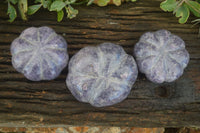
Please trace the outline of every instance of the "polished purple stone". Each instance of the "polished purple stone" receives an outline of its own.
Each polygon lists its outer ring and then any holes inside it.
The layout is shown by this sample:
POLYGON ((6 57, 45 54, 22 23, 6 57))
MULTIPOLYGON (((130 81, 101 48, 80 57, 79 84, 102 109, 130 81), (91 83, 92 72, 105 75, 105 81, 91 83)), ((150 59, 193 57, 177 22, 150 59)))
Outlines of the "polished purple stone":
POLYGON ((28 28, 21 33, 19 37, 14 40, 11 45, 12 63, 13 67, 19 72, 24 74, 24 76, 30 80, 35 81, 46 80, 50 80, 55 79, 66 66, 68 61, 67 44, 64 38, 61 36, 55 33, 55 31, 49 27, 43 26, 44 27, 35 28, 37 27, 32 27, 28 28))
POLYGON ((138 73, 137 66, 133 57, 125 53, 125 52, 121 46, 110 43, 104 43, 95 47, 89 46, 82 49, 72 57, 69 63, 68 71, 68 75, 66 81, 67 85, 69 89, 75 97, 77 99, 80 101, 89 103, 92 105, 97 107, 108 106, 118 103, 125 99, 128 95, 137 77, 138 73))
POLYGON ((170 33, 169 31, 165 30, 159 30, 155 32, 148 32, 142 35, 138 43, 135 45, 134 50, 134 54, 140 71, 145 74, 148 79, 153 82, 156 83, 171 82, 179 78, 183 73, 184 69, 187 65, 189 61, 189 54, 185 48, 185 44, 183 40, 179 37, 170 33))

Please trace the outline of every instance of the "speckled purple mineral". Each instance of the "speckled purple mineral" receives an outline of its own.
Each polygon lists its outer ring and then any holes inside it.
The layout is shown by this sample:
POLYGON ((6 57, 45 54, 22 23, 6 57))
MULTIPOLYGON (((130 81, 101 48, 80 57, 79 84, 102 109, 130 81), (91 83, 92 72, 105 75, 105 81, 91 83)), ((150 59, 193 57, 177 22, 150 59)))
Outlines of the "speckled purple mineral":
POLYGON ((179 78, 183 73, 184 69, 187 65, 189 61, 189 54, 185 48, 185 44, 183 40, 179 37, 170 33, 169 31, 165 30, 159 30, 155 32, 148 32, 141 36, 139 42, 135 45, 134 50, 134 54, 140 71, 145 74, 148 79, 153 82, 156 83, 171 82, 179 78))
POLYGON ((19 72, 24 74, 26 78, 33 81, 48 80, 50 80, 56 78, 67 64, 68 59, 67 48, 67 44, 63 37, 59 35, 56 34, 54 30, 48 27, 44 26, 45 27, 38 27, 40 28, 32 27, 28 28, 21 33, 19 37, 14 40, 11 45, 12 63, 13 67, 19 72))
POLYGON ((72 57, 69 63, 68 74, 66 81, 67 85, 69 89, 75 97, 77 99, 80 101, 89 103, 92 105, 97 107, 108 106, 118 103, 125 99, 128 95, 137 77, 138 72, 136 63, 133 57, 125 53, 125 52, 121 46, 110 43, 104 43, 100 45, 95 47, 88 46, 82 49, 76 54, 72 57))

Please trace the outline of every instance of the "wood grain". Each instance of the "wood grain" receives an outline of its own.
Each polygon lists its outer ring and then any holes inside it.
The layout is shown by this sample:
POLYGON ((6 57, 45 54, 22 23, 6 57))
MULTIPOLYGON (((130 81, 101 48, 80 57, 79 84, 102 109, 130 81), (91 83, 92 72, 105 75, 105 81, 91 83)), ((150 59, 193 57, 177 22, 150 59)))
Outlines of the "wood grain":
POLYGON ((18 17, 14 23, 8 23, 6 13, 7 5, 1 1, 0 4, 0 126, 14 127, 19 126, 48 126, 83 125, 89 125, 96 126, 100 125, 109 126, 127 126, 150 127, 171 127, 194 126, 200 126, 200 40, 197 36, 198 32, 198 27, 193 27, 189 22, 195 18, 190 18, 187 24, 178 24, 177 18, 171 13, 165 13, 159 8, 160 0, 142 0, 135 3, 126 3, 119 7, 113 6, 104 7, 90 6, 82 6, 76 7, 79 11, 78 16, 72 20, 66 19, 60 23, 56 22, 56 13, 41 10, 33 16, 30 16, 28 21, 24 22, 18 17), (190 60, 189 64, 181 78, 172 83, 156 84, 152 83, 146 79, 144 75, 140 74, 128 98, 122 102, 113 106, 101 108, 97 108, 93 107, 88 104, 78 102, 71 94, 65 85, 65 81, 67 73, 66 67, 57 79, 50 81, 33 82, 26 79, 23 75, 19 73, 13 68, 11 63, 10 44, 24 29, 33 26, 43 26, 45 25, 51 27, 58 33, 62 35, 67 40, 70 57, 82 48, 89 45, 96 45, 105 42, 112 42, 121 45, 127 53, 132 54, 132 50, 135 44, 143 33, 147 31, 154 31, 160 29, 167 29, 183 38, 186 43, 186 47, 190 54, 190 60))

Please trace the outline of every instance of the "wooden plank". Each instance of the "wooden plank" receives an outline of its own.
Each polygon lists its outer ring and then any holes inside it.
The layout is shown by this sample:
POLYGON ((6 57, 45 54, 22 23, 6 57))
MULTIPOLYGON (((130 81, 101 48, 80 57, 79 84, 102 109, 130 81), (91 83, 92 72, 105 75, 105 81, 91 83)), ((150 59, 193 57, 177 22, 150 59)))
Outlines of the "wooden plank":
MULTIPOLYGON (((198 28, 193 26, 189 23, 185 24, 178 24, 177 18, 174 17, 172 13, 165 13, 159 8, 160 0, 150 1, 152 0, 143 0, 135 3, 126 3, 119 7, 111 6, 106 7, 88 6, 90 7, 83 6, 77 7, 79 10, 79 15, 74 19, 70 20, 66 19, 60 23, 56 22, 56 14, 47 12, 46 10, 42 10, 29 18, 29 21, 25 22, 18 18, 14 23, 8 23, 6 13, 7 5, 1 1, 0 4, 0 95, 0 126, 16 127, 17 126, 43 126, 88 125, 96 126, 101 125, 108 126, 129 126, 152 127, 169 127, 196 126, 200 126, 200 39, 197 38, 198 28), (28 80, 21 74, 15 71, 11 64, 10 43, 26 28, 33 26, 44 26, 42 25, 50 26, 58 33, 64 36, 68 43, 68 49, 70 57, 83 47, 90 45, 96 45, 105 42, 112 42, 121 45, 127 53, 132 54, 132 50, 135 44, 143 33, 147 31, 154 31, 160 29, 167 29, 183 38, 186 43, 186 47, 190 54, 191 59, 189 64, 181 78, 172 83, 154 84, 147 80, 143 74, 140 74, 128 98, 122 102, 113 106, 100 108, 93 107, 88 104, 78 102, 70 93, 65 84, 65 79, 68 71, 66 67, 57 79, 50 81, 33 82, 28 80)), ((189 22, 193 19, 192 17, 189 22)))

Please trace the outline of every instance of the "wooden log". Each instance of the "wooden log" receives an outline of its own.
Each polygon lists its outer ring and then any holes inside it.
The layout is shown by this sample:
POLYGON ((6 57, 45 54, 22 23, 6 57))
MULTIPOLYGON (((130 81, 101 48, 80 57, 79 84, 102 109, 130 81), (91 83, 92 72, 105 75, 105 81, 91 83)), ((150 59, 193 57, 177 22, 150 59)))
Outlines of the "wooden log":
POLYGON ((83 126, 85 125, 96 126, 100 125, 109 126, 127 126, 150 127, 171 127, 194 126, 200 126, 200 40, 197 36, 198 32, 198 27, 192 27, 190 21, 195 18, 190 18, 187 24, 178 24, 177 18, 171 13, 165 13, 159 8, 160 0, 142 0, 135 3, 126 3, 119 7, 113 6, 104 7, 90 6, 81 6, 77 7, 79 11, 78 16, 72 20, 66 19, 60 23, 56 22, 56 13, 41 10, 34 15, 29 17, 29 20, 25 22, 18 18, 12 23, 8 22, 6 12, 8 6, 4 2, 0 1, 0 93, 0 126, 14 127, 29 126, 52 126, 79 125, 83 126), (183 75, 179 79, 172 83, 156 84, 152 83, 146 79, 144 75, 140 73, 138 78, 132 89, 130 94, 127 99, 120 103, 109 107, 97 108, 85 103, 78 102, 71 94, 65 85, 65 81, 67 74, 67 68, 64 69, 59 77, 54 80, 50 81, 33 82, 26 79, 23 75, 19 73, 13 68, 11 63, 10 44, 24 29, 33 26, 43 26, 45 25, 51 27, 58 33, 64 36, 68 43, 68 49, 70 57, 83 47, 90 45, 96 45, 105 42, 112 42, 121 45, 127 53, 132 54, 132 50, 135 44, 143 33, 147 31, 154 31, 160 29, 165 29, 169 30, 173 33, 179 35, 186 43, 186 47, 190 54, 190 62, 183 75))

